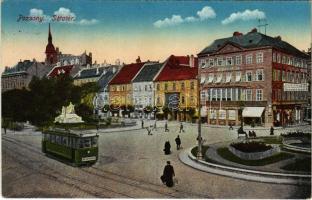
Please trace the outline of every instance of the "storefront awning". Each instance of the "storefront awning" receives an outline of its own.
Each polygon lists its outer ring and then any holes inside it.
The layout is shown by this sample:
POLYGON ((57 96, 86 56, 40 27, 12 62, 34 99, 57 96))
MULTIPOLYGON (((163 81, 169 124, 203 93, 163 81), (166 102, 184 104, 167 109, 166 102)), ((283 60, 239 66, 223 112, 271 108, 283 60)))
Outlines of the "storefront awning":
POLYGON ((245 107, 243 110, 242 116, 245 117, 261 117, 262 114, 265 108, 266 107, 245 107))

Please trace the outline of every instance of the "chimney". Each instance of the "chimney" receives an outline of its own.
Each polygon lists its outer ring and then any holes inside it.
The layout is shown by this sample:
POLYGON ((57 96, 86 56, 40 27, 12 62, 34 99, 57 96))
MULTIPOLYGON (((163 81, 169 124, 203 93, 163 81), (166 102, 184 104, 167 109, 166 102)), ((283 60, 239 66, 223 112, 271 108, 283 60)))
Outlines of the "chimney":
POLYGON ((57 55, 59 52, 59 48, 57 46, 56 49, 57 55))
POLYGON ((254 28, 249 32, 253 33, 257 32, 257 28, 254 28))
POLYGON ((97 66, 96 71, 96 75, 100 74, 99 73, 99 68, 97 66))
POLYGON ((114 73, 116 72, 116 68, 114 66, 112 70, 113 70, 113 74, 114 73))
POLYGON ((136 58, 136 63, 141 63, 141 60, 139 55, 137 59, 136 58))
POLYGON ((191 68, 193 68, 195 64, 194 57, 193 53, 189 58, 189 64, 191 68))
POLYGON ((281 41, 281 36, 277 36, 277 37, 274 38, 278 40, 281 41))
POLYGON ((233 34, 233 36, 242 36, 243 34, 237 31, 236 30, 233 34))

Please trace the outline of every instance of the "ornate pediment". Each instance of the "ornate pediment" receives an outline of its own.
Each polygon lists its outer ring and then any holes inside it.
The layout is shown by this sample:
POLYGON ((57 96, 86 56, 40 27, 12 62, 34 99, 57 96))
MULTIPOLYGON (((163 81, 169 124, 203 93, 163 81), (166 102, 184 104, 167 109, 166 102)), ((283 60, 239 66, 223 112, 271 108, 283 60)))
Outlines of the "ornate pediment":
POLYGON ((227 43, 225 44, 219 48, 217 52, 220 53, 229 53, 242 50, 242 48, 237 45, 236 45, 233 43, 227 43))

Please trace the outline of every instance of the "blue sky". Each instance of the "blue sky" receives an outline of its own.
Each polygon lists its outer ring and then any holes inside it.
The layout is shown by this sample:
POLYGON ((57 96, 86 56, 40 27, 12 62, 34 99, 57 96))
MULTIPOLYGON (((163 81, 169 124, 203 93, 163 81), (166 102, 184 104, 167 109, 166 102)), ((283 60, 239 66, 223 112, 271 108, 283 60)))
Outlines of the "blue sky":
POLYGON ((171 54, 196 54, 215 39, 231 36, 234 31, 245 33, 258 25, 257 16, 266 19, 268 23, 267 34, 273 36, 281 35, 283 39, 301 49, 307 49, 311 40, 310 35, 311 31, 310 22, 310 5, 309 1, 299 2, 279 2, 275 1, 269 2, 254 2, 248 1, 244 2, 206 1, 197 2, 191 1, 153 1, 149 2, 141 1, 131 1, 71 0, 67 1, 49 0, 2 0, 2 46, 10 51, 3 53, 3 65, 12 65, 20 59, 29 59, 36 58, 40 61, 44 59, 44 50, 47 40, 47 23, 38 23, 21 21, 17 22, 18 15, 29 16, 31 9, 35 9, 36 13, 41 12, 47 16, 51 16, 62 8, 64 12, 75 16, 74 23, 51 22, 53 37, 53 43, 65 53, 78 54, 85 50, 93 52, 94 58, 101 62, 105 60, 112 62, 118 58, 126 62, 131 62, 139 55, 145 59, 163 60, 171 54), (235 13, 230 22, 226 24, 221 23, 226 19, 235 13), (33 51, 27 51, 27 45, 30 41, 33 47, 33 51), (185 19, 188 17, 193 17, 190 22, 185 19), (173 21, 172 15, 176 16, 173 21), (197 14, 200 11, 202 15, 197 14))

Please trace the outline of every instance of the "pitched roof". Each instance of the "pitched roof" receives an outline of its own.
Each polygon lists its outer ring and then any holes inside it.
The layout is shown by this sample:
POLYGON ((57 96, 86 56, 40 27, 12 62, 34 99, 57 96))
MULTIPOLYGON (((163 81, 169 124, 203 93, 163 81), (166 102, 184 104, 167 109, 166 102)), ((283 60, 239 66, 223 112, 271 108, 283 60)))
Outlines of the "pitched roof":
POLYGON ((100 92, 103 92, 105 87, 106 87, 111 80, 118 71, 119 66, 115 65, 117 66, 113 66, 108 67, 108 68, 105 74, 103 73, 99 80, 98 79, 98 84, 100 87, 100 92), (116 71, 114 73, 114 67, 116 71))
POLYGON ((152 81, 163 65, 163 63, 154 63, 152 64, 145 64, 138 74, 137 75, 132 82, 137 82, 152 81))
POLYGON ((139 71, 145 63, 143 62, 139 63, 135 63, 124 65, 121 69, 112 80, 111 80, 109 84, 127 84, 131 82, 131 81, 134 77, 139 71))
POLYGON ((55 67, 46 75, 49 77, 54 77, 59 75, 62 74, 70 75, 71 74, 71 70, 72 70, 74 66, 72 65, 68 65, 64 66, 61 66, 55 67))
POLYGON ((244 35, 242 34, 226 38, 223 38, 215 40, 212 44, 202 50, 198 55, 205 54, 213 53, 217 51, 223 46, 227 43, 231 43, 247 49, 252 48, 270 46, 279 49, 297 56, 306 57, 306 54, 305 54, 293 46, 277 37, 275 38, 268 36, 258 32, 255 30, 244 35))
POLYGON ((172 55, 166 60, 165 65, 162 70, 156 78, 155 81, 168 81, 181 80, 185 80, 196 79, 196 77, 198 73, 198 59, 194 57, 194 67, 190 67, 189 62, 191 58, 192 57, 186 56, 176 56, 172 55))
POLYGON ((14 66, 10 68, 6 68, 3 73, 3 75, 14 73, 20 72, 24 72, 28 70, 28 68, 30 68, 34 63, 33 61, 27 60, 22 61, 24 62, 19 62, 14 66))
POLYGON ((100 67, 96 68, 85 68, 80 71, 80 74, 75 75, 74 79, 79 79, 99 77, 101 76, 106 67, 100 67))

